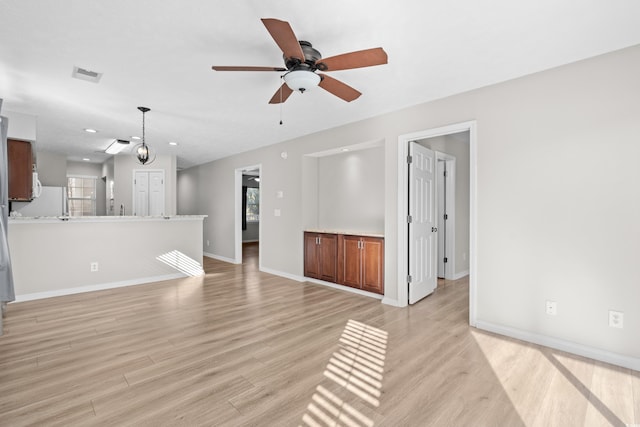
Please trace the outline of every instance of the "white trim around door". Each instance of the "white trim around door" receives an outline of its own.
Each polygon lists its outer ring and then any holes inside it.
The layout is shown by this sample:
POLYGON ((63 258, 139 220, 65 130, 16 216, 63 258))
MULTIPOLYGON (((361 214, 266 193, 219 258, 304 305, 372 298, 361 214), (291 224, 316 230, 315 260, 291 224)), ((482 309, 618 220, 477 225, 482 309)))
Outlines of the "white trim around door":
POLYGON ((427 138, 469 131, 470 135, 470 229, 469 256, 470 263, 469 298, 469 324, 476 327, 477 287, 477 252, 476 248, 477 230, 477 134, 475 121, 469 121, 398 136, 398 193, 397 264, 398 302, 399 306, 408 306, 408 300, 408 237, 407 218, 409 214, 408 184, 408 167, 407 158, 409 151, 409 142, 427 138))

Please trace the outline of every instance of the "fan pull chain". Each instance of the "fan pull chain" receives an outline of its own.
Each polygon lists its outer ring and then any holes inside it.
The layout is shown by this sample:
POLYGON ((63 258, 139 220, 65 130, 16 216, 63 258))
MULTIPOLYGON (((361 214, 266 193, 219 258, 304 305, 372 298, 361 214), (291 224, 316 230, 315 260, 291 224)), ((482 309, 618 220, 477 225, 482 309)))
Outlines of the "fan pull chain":
POLYGON ((279 90, 280 94, 280 119, 279 124, 282 125, 283 125, 283 110, 282 93, 282 85, 281 85, 279 90))

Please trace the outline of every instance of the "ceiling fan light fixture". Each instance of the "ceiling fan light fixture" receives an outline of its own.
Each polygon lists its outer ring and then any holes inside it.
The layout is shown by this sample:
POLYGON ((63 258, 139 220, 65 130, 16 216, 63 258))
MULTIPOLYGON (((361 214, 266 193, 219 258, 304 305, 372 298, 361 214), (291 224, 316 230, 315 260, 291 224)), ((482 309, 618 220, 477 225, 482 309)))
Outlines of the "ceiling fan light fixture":
POLYGON ((312 71, 306 70, 293 70, 284 75, 283 78, 285 82, 289 88, 295 91, 304 92, 316 86, 320 83, 321 79, 320 75, 312 71))

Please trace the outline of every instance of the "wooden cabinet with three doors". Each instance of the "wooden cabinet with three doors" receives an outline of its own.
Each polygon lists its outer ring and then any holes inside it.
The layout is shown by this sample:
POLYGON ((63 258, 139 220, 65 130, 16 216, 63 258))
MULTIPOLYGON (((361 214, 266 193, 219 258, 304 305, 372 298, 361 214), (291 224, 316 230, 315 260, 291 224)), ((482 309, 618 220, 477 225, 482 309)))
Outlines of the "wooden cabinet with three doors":
POLYGON ((306 277, 314 278, 384 295, 384 239, 380 237, 365 236, 348 234, 304 232, 304 273, 306 277))

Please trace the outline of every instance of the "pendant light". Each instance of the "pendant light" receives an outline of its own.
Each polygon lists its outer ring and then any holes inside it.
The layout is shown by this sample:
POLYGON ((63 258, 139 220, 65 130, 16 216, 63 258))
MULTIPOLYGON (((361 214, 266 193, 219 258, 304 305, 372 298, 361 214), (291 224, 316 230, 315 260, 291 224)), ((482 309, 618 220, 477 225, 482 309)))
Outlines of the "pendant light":
POLYGON ((142 142, 135 147, 135 154, 137 159, 139 163, 143 165, 152 163, 155 159, 155 153, 152 158, 150 147, 146 144, 145 135, 145 113, 151 110, 149 108, 140 106, 138 110, 142 112, 143 117, 142 122, 142 142))

